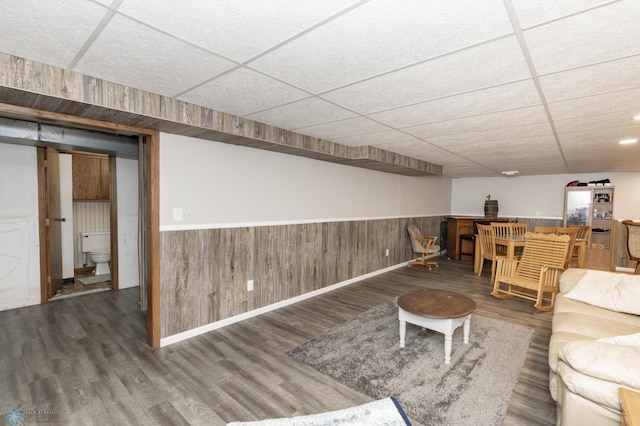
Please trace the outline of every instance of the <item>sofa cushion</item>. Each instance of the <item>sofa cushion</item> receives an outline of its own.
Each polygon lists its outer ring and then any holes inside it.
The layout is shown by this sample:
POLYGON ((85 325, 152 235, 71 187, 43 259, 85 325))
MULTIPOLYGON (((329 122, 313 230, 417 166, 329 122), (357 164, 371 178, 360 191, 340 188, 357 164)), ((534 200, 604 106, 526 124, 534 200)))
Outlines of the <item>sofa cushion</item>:
POLYGON ((635 388, 640 388, 640 347, 615 344, 596 341, 575 341, 567 343, 560 351, 559 358, 574 370, 587 376, 635 388))
POLYGON ((570 291, 584 275, 588 271, 587 269, 573 268, 569 268, 564 271, 560 276, 559 281, 559 291, 562 293, 566 293, 570 291))
POLYGON ((574 287, 563 296, 566 298, 576 300, 606 309, 632 314, 640 315, 640 276, 602 271, 589 270, 581 276, 574 287))

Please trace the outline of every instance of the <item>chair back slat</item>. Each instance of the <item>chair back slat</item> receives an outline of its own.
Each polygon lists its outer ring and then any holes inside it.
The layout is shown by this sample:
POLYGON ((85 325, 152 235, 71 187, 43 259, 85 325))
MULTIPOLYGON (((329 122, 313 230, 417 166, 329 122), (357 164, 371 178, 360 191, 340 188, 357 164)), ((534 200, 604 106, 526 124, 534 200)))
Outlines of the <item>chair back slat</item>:
POLYGON ((528 232, 525 236, 526 240, 522 256, 517 269, 516 276, 533 280, 539 280, 542 267, 549 267, 563 269, 566 262, 570 238, 567 234, 559 236, 551 234, 533 233, 528 232))
POLYGON ((522 235, 524 236, 528 230, 527 225, 526 223, 510 223, 511 227, 511 235, 522 235))

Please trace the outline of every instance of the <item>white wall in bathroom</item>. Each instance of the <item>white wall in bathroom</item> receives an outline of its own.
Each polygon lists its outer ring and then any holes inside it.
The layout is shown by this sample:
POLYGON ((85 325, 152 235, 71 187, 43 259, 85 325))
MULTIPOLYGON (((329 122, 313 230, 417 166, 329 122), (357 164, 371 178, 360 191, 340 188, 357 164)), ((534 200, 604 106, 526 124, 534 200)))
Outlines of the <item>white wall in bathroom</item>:
POLYGON ((37 159, 36 148, 32 147, 0 143, 0 310, 16 308, 40 303, 40 284, 38 214, 37 183, 37 159))
POLYGON ((73 229, 74 245, 75 249, 74 264, 74 268, 81 268, 85 265, 94 265, 88 258, 88 255, 81 250, 81 238, 80 234, 83 232, 110 232, 110 209, 109 202, 99 201, 73 201, 73 216, 74 220, 73 229))

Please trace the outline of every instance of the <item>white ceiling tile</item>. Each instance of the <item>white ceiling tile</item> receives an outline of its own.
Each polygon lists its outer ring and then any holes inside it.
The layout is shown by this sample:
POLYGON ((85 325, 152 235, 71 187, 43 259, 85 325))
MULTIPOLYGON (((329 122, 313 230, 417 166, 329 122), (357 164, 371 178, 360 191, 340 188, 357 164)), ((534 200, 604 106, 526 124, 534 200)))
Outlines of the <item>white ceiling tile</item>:
POLYGON ((546 98, 550 102, 571 99, 625 89, 634 89, 640 87, 640 72, 636 71, 640 68, 640 55, 562 72, 555 73, 540 77, 541 85, 546 98))
POLYGON ((402 129, 404 131, 419 138, 430 139, 440 136, 464 134, 497 129, 514 128, 535 124, 535 125, 548 127, 548 121, 544 109, 540 106, 530 107, 458 119, 409 127, 402 129))
POLYGON ((640 24, 640 4, 636 0, 616 3, 525 31, 524 33, 537 73, 544 74, 623 57, 640 54, 640 24))
POLYGON ((606 113, 622 112, 627 111, 631 117, 640 114, 640 88, 636 88, 595 95, 562 101, 550 102, 549 107, 554 120, 558 120, 595 115, 606 113))
POLYGON ((107 13, 107 9, 85 0, 53 0, 49 1, 31 0, 1 0, 0 5, 0 51, 48 64, 64 68, 68 67, 92 33, 94 28, 107 13))
POLYGON ((276 80, 245 68, 238 68, 184 94, 178 98, 189 102, 232 114, 241 116, 260 111, 279 105, 308 97, 308 94, 276 80))
POLYGON ((79 72, 163 95, 173 96, 215 75, 231 68, 233 63, 179 41, 121 16, 114 16, 79 62, 76 68, 79 72))
POLYGON ((369 119, 362 117, 355 117, 343 120, 311 126, 298 128, 293 130, 299 133, 333 141, 335 138, 361 135, 390 129, 388 127, 369 119))
POLYGON ((366 114, 462 93, 502 84, 513 82, 531 77, 527 66, 515 37, 508 37, 442 57, 331 92, 321 96, 362 114, 366 114))
MULTIPOLYGON (((637 138, 640 140, 640 124, 633 124, 635 125, 623 126, 614 128, 600 129, 594 129, 582 130, 574 132, 568 132, 558 135, 561 143, 562 147, 581 147, 585 149, 603 150, 603 151, 614 148, 618 148, 620 146, 618 142, 620 139, 637 138)), ((640 145, 628 145, 636 150, 627 150, 624 152, 634 151, 640 154, 640 145)))
POLYGON ((352 11, 252 62, 251 66, 269 74, 288 81, 313 93, 319 93, 405 66, 442 54, 514 32, 502 2, 498 0, 464 0, 453 2, 446 0, 405 0, 400 4, 393 0, 372 0, 352 11))
POLYGON ((507 109, 511 109, 542 104, 533 80, 526 80, 518 82, 507 84, 435 100, 398 108, 368 115, 374 119, 391 126, 404 127, 484 114, 507 109))
POLYGON ((610 2, 610 0, 564 0, 560 1, 538 0, 511 0, 516 11, 521 28, 527 28, 531 26, 557 19, 583 11, 610 2))
POLYGON ((640 122, 633 120, 633 115, 628 112, 615 112, 617 113, 604 114, 560 120, 555 120, 555 125, 556 129, 559 134, 563 133, 585 131, 599 129, 609 129, 628 126, 638 123, 637 124, 638 133, 640 134, 640 122))
POLYGON ((251 0, 189 0, 188 3, 177 0, 124 0, 118 10, 151 25, 237 61, 242 62, 260 53, 354 4, 358 0, 324 0, 320 2, 306 2, 302 6, 298 0, 272 0, 259 2, 251 0))
POLYGON ((465 146, 470 148, 480 146, 486 146, 493 143, 498 146, 506 142, 517 143, 525 138, 539 138, 556 143, 551 127, 548 123, 541 123, 500 129, 469 132, 470 133, 457 133, 448 135, 426 138, 422 138, 435 145, 445 148, 465 146))
POLYGON ((354 113, 317 98, 309 98, 246 116, 250 119, 290 130, 296 128, 310 126, 328 122, 341 120, 355 116, 354 113))
POLYGON ((416 138, 398 130, 388 130, 386 131, 378 132, 366 134, 333 139, 333 142, 339 143, 344 145, 353 146, 371 145, 374 146, 416 140, 416 138))

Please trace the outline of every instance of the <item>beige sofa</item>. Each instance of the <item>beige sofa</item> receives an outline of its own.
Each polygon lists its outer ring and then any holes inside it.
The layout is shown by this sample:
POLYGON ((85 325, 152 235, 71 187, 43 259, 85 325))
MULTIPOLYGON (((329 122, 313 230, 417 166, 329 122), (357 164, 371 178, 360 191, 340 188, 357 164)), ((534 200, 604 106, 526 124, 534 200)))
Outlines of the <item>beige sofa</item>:
POLYGON ((557 425, 620 425, 621 411, 618 393, 620 386, 640 391, 640 311, 640 283, 640 276, 581 269, 567 269, 560 277, 558 296, 555 303, 549 350, 550 380, 549 384, 552 397, 557 403, 557 425), (593 300, 580 301, 594 283, 602 283, 602 288, 608 288, 608 293, 598 294, 600 290, 596 289, 593 300), (610 282, 625 280, 625 287, 618 288, 610 282))

